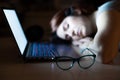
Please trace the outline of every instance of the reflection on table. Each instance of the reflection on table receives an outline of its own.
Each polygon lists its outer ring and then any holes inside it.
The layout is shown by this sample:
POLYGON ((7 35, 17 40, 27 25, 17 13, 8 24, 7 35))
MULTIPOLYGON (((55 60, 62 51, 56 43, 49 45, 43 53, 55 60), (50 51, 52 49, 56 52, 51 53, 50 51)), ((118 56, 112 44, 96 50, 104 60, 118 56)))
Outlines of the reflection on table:
POLYGON ((120 71, 120 54, 116 60, 116 64, 112 65, 109 65, 101 64, 97 62, 91 67, 88 69, 83 69, 79 67, 77 63, 75 63, 73 67, 70 70, 64 71, 58 68, 55 62, 49 62, 29 63, 24 63, 22 59, 19 55, 19 51, 15 48, 17 47, 14 41, 14 39, 8 38, 1 38, 0 41, 1 45, 0 48, 0 80, 49 80, 47 79, 52 80, 120 80, 120 75, 119 77, 120 71))

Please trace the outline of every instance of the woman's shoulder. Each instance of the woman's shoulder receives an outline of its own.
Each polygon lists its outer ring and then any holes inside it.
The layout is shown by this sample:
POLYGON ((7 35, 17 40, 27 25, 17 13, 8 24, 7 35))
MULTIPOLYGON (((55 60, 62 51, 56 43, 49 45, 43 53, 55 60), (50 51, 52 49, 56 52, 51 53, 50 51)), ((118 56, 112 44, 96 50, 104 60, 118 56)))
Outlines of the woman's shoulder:
POLYGON ((98 15, 105 11, 115 10, 120 11, 120 0, 112 0, 110 1, 109 1, 98 7, 97 15, 98 15))

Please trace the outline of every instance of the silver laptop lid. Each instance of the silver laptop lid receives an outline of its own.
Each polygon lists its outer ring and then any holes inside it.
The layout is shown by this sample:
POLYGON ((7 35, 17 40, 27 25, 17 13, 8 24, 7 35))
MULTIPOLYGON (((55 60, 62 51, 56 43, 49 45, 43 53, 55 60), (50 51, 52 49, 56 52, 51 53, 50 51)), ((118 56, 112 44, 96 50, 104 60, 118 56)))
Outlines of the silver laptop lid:
POLYGON ((21 25, 18 18, 15 10, 13 9, 3 9, 3 11, 6 17, 12 32, 14 36, 18 46, 22 55, 23 55, 23 54, 28 42, 26 38, 21 25))

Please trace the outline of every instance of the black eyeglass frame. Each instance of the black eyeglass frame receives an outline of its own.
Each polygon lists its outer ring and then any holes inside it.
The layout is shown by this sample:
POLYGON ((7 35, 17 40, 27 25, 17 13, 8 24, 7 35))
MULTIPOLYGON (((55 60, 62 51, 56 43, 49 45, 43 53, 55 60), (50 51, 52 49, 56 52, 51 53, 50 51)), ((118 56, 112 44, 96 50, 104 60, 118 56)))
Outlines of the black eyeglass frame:
POLYGON ((95 54, 91 49, 87 48, 83 50, 82 53, 86 50, 88 50, 93 54, 81 56, 79 58, 75 58, 68 56, 64 56, 56 57, 56 63, 57 67, 63 70, 68 70, 72 68, 75 62, 77 62, 80 68, 84 69, 88 69, 89 68, 95 63, 96 55, 95 54), (91 63, 92 64, 86 67, 81 66, 79 61, 84 57, 89 57, 87 56, 93 57, 93 62, 91 63), (60 62, 59 59, 61 58, 65 59, 63 58, 69 58, 66 60, 60 60, 63 61, 72 61, 71 65, 67 68, 63 68, 59 66, 58 62, 60 62))

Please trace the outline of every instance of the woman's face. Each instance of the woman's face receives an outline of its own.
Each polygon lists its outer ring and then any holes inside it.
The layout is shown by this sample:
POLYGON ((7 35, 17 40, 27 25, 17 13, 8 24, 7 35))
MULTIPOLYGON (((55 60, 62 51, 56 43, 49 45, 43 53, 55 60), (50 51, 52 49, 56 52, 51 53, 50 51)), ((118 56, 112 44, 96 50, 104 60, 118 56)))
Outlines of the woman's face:
POLYGON ((91 24, 88 18, 87 17, 79 16, 69 16, 65 18, 58 27, 57 32, 57 34, 60 38, 65 39, 79 40, 84 37, 85 37, 91 33, 91 24))

